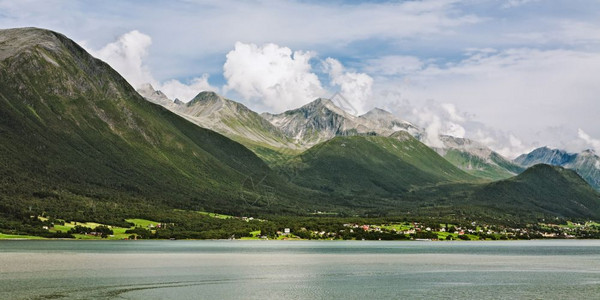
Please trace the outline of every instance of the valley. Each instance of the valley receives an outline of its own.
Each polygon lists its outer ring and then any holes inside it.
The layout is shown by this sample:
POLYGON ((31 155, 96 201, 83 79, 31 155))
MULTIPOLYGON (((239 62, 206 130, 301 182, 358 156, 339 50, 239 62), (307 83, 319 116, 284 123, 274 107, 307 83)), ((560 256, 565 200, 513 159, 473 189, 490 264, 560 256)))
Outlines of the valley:
MULTIPOLYGON (((92 238, 88 229, 113 231, 93 238, 195 238, 199 239, 250 238, 260 234, 276 239, 283 228, 291 228, 296 236, 303 238, 397 239, 420 238, 442 239, 459 237, 458 233, 431 229, 399 234, 391 229, 413 223, 447 224, 477 231, 469 239, 496 239, 518 237, 520 232, 536 230, 522 238, 538 238, 553 232, 539 227, 557 228, 569 222, 584 224, 600 220, 599 159, 593 151, 574 154, 542 148, 511 161, 477 141, 444 135, 438 137, 443 146, 427 145, 424 130, 378 107, 358 116, 346 112, 330 99, 318 98, 300 107, 277 114, 255 112, 244 105, 213 92, 203 91, 187 103, 170 99, 148 84, 136 90, 107 64, 93 57, 63 34, 36 28, 0 29, 0 232, 5 238, 17 235, 56 238, 92 238), (349 223, 379 227, 380 231, 362 230, 349 235, 349 223), (483 229, 460 224, 486 224, 483 229), (328 213, 315 216, 316 211, 328 213)), ((579 235, 559 230, 559 237, 596 237, 597 226, 590 225, 579 235)))

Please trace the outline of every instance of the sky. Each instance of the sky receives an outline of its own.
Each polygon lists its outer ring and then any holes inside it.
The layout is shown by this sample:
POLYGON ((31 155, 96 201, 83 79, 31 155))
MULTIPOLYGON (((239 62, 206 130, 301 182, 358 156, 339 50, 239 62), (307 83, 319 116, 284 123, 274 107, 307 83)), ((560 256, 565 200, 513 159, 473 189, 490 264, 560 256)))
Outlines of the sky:
POLYGON ((514 0, 328 1, 298 0, 197 1, 193 0, 149 1, 62 1, 0 0, 0 28, 27 27, 32 26, 50 29, 64 34, 81 45, 93 55, 107 62, 135 87, 148 82, 171 98, 188 101, 202 90, 213 90, 260 112, 280 112, 301 106, 319 97, 329 98, 339 92, 348 102, 351 113, 362 114, 375 107, 383 108, 426 129, 430 146, 438 145, 438 133, 475 139, 510 159, 542 145, 574 152, 590 149, 600 151, 600 0, 514 0))

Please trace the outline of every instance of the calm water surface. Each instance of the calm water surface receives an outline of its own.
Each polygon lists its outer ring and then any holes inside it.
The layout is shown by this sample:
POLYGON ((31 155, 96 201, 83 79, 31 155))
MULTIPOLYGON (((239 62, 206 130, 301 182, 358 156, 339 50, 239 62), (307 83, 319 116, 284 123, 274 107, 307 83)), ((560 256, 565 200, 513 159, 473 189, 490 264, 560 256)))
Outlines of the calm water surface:
POLYGON ((567 241, 471 242, 442 242, 282 241, 0 241, 0 299, 457 299, 600 299, 600 241, 567 241))

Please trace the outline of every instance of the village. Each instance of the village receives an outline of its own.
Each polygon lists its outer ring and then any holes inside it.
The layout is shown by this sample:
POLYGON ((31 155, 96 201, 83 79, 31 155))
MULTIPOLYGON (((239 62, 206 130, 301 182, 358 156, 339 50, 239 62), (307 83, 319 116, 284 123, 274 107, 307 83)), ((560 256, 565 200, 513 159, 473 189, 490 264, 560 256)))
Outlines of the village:
MULTIPOLYGON (((429 224, 417 222, 410 222, 374 225, 370 224, 350 223, 344 223, 342 228, 334 231, 318 230, 310 230, 305 227, 300 227, 297 231, 287 228, 277 231, 276 239, 323 239, 328 240, 347 239, 370 240, 486 240, 552 239, 587 239, 600 238, 600 224, 590 221, 581 223, 569 222, 565 224, 553 224, 543 223, 528 225, 524 228, 518 228, 494 225, 480 224, 473 222, 467 225, 447 224, 429 224)), ((262 235, 261 239, 268 239, 268 236, 262 235)))
MULTIPOLYGON (((277 240, 422 240, 441 241, 462 240, 466 241, 491 240, 552 239, 600 239, 600 223, 590 221, 580 222, 565 221, 558 224, 542 222, 521 227, 496 225, 474 222, 458 224, 431 222, 392 222, 380 224, 365 223, 370 219, 356 219, 363 222, 334 222, 325 218, 264 220, 252 217, 236 217, 218 214, 204 213, 208 220, 231 221, 239 222, 252 230, 244 231, 239 227, 230 232, 225 231, 218 235, 208 236, 209 239, 277 240)), ((207 237, 191 234, 173 235, 169 232, 177 232, 179 226, 175 223, 164 223, 141 219, 127 219, 131 227, 110 226, 98 223, 67 222, 60 220, 51 221, 43 217, 38 217, 43 229, 49 232, 70 234, 71 238, 84 239, 202 239, 207 237)))

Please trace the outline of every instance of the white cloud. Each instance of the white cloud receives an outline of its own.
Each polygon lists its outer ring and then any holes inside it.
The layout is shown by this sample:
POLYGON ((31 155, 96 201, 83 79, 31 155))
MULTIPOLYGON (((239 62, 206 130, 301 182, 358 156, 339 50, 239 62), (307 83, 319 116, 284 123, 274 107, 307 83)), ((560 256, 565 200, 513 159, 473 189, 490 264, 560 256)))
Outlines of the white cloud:
POLYGON ((340 91, 339 92, 349 103, 354 110, 349 112, 359 115, 365 113, 369 101, 372 95, 373 78, 364 73, 359 73, 345 70, 344 67, 338 60, 331 58, 327 58, 323 63, 325 70, 329 75, 331 85, 339 87, 340 91))
POLYGON ((385 56, 373 59, 367 60, 365 64, 364 69, 367 73, 373 74, 377 74, 378 76, 401 75, 412 73, 419 70, 424 66, 424 62, 417 57, 411 56, 393 55, 391 56, 385 56))
POLYGON ((98 50, 89 49, 84 41, 82 44, 94 56, 108 63, 114 69, 118 72, 135 88, 139 88, 142 84, 149 83, 172 99, 178 98, 183 101, 189 101, 201 91, 210 90, 219 90, 208 83, 208 75, 205 74, 201 77, 193 78, 189 84, 185 84, 175 79, 172 79, 162 83, 154 78, 146 62, 148 54, 148 49, 152 43, 151 37, 136 30, 134 30, 120 36, 117 40, 106 45, 98 50))
MULTIPOLYGON (((441 135, 447 135, 461 138, 465 137, 466 132, 464 125, 466 120, 456 109, 452 104, 444 103, 440 104, 432 100, 426 101, 425 105, 419 106, 413 106, 405 103, 405 107, 401 108, 405 111, 401 115, 406 118, 424 128, 425 134, 424 143, 433 147, 443 147, 443 144, 439 137, 441 135), (410 111, 405 110, 410 106, 410 111)), ((398 111, 398 108, 392 108, 393 111, 398 111)))
POLYGON ((227 54, 224 66, 224 76, 227 80, 224 91, 233 90, 246 99, 257 102, 277 112, 297 107, 309 102, 323 95, 324 91, 316 74, 311 71, 310 61, 314 56, 313 52, 296 51, 270 43, 262 46, 237 42, 234 49, 227 54))
POLYGON ((143 62, 148 53, 147 49, 152 43, 151 37, 136 30, 133 30, 121 36, 114 42, 108 44, 97 51, 89 49, 88 50, 92 55, 106 62, 118 72, 135 88, 139 87, 142 83, 150 83, 156 86, 157 82, 153 78, 149 70, 148 66, 143 62))
POLYGON ((503 8, 510 8, 522 6, 526 4, 535 2, 539 2, 541 0, 508 0, 503 4, 503 8))
MULTIPOLYGON (((506 50, 480 49, 471 49, 463 60, 451 63, 430 62, 421 69, 408 74, 377 77, 374 87, 376 105, 385 106, 394 103, 411 103, 414 107, 431 100, 446 103, 453 103, 456 109, 468 112, 470 116, 467 121, 484 122, 488 128, 499 128, 506 133, 511 133, 524 142, 523 150, 533 145, 560 145, 572 140, 577 128, 596 124, 600 109, 597 103, 597 96, 600 92, 600 87, 596 78, 600 65, 600 53, 570 50, 542 50, 519 48, 506 50), (570 138, 563 140, 567 135, 539 135, 539 130, 552 126, 559 126, 570 132, 570 138)), ((495 147, 499 149, 511 146, 509 138, 498 138, 495 147)), ((475 128, 463 125, 466 137, 474 137, 475 128)), ((592 135, 600 135, 600 129, 592 126, 592 135)))
POLYGON ((562 43, 571 46, 588 46, 600 44, 600 24, 585 21, 575 20, 553 20, 544 27, 536 30, 524 31, 519 30, 507 33, 504 35, 515 42, 524 42, 528 44, 532 43, 545 45, 555 43, 562 43))
POLYGON ((384 101, 390 105, 384 106, 390 111, 401 118, 411 122, 424 129, 425 133, 423 142, 432 147, 442 147, 443 145, 438 135, 448 135, 456 137, 472 139, 479 142, 502 155, 508 158, 514 158, 523 153, 531 151, 534 147, 529 142, 524 142, 512 133, 490 127, 480 122, 476 121, 474 116, 461 111, 454 104, 446 103, 439 103, 433 100, 429 100, 414 103, 402 97, 400 93, 391 93, 384 101), (397 101, 392 100, 394 97, 397 101))
POLYGON ((219 89, 210 85, 208 81, 208 74, 203 74, 202 77, 198 77, 191 80, 189 84, 185 84, 176 79, 172 79, 162 83, 159 88, 162 92, 172 99, 178 99, 182 101, 186 102, 194 98, 199 92, 204 91, 214 91, 218 93, 219 89))
POLYGON ((585 142, 587 146, 592 148, 592 149, 598 153, 600 153, 600 139, 595 139, 593 138, 588 134, 580 128, 578 130, 578 137, 585 142))

